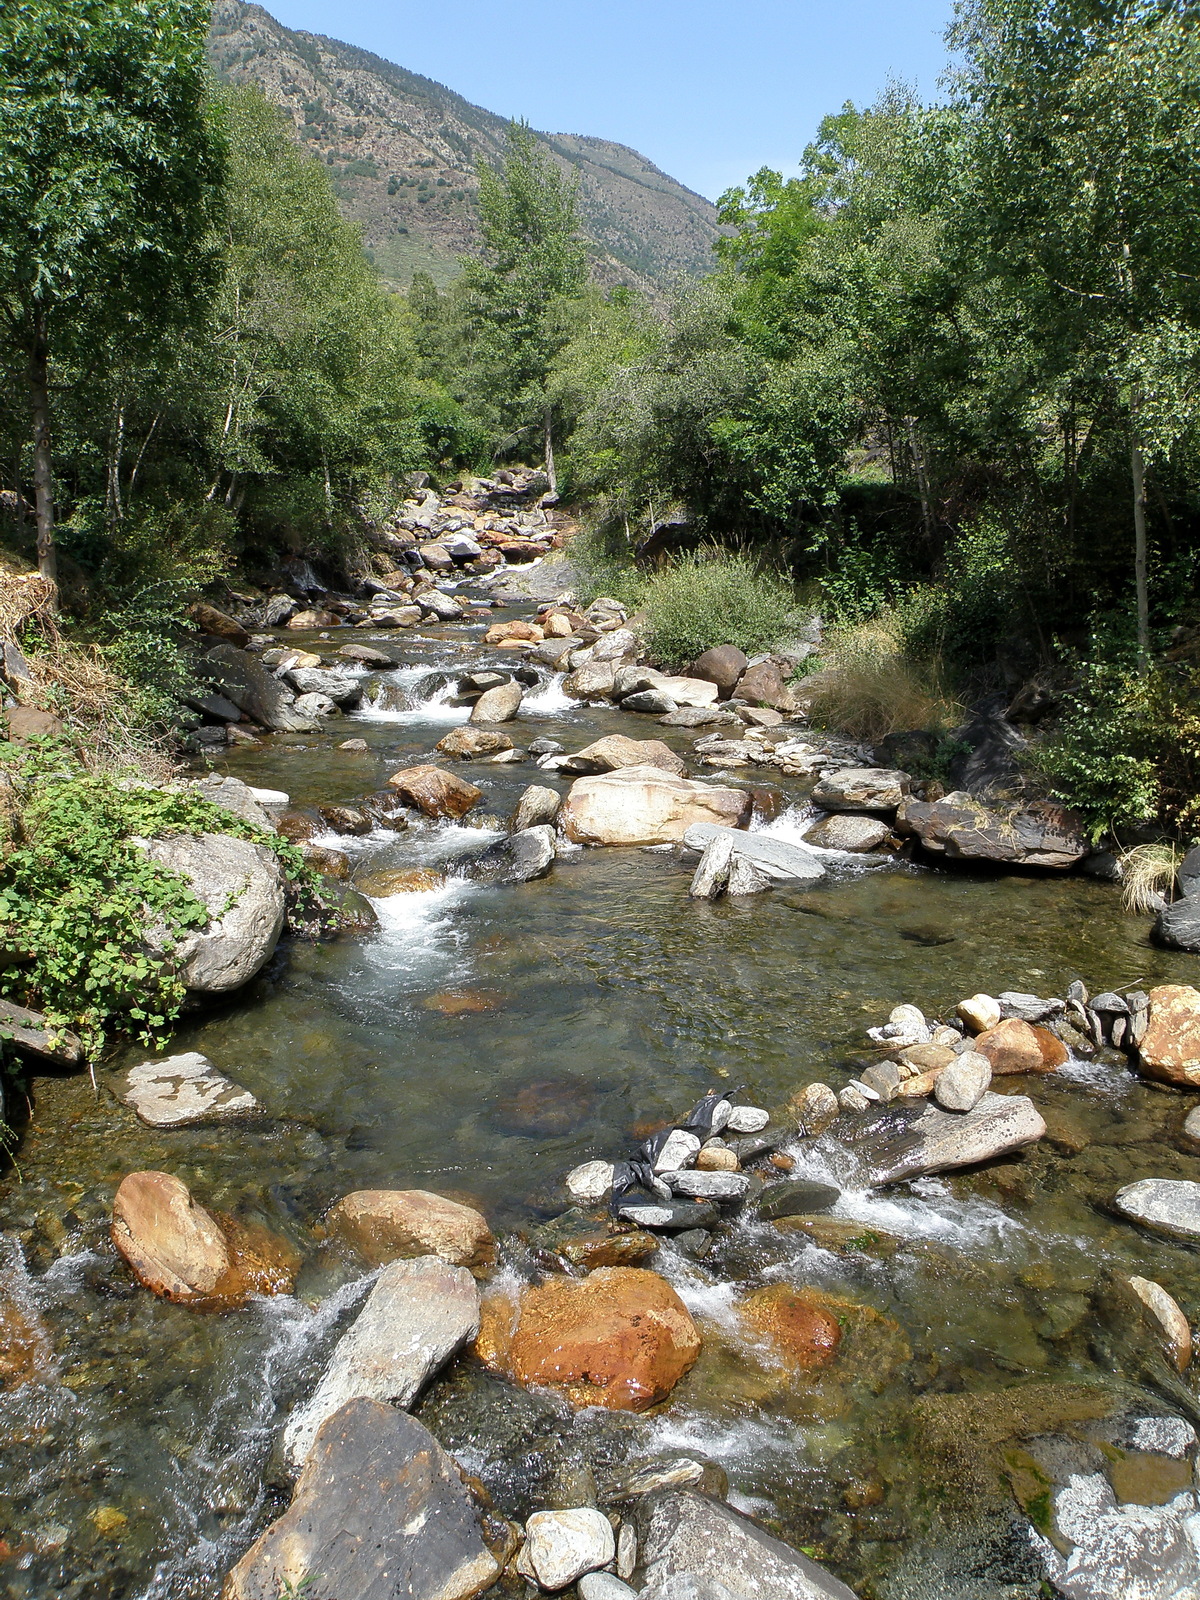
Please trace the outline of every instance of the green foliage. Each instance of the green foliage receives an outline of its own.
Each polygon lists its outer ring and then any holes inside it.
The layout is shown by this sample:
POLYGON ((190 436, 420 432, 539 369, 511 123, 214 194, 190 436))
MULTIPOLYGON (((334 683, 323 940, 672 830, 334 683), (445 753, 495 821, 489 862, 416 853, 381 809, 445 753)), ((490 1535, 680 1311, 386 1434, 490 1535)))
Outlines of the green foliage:
POLYGON ((190 791, 149 789, 132 776, 88 774, 64 743, 41 739, 26 747, 0 743, 0 766, 21 809, 19 838, 0 863, 0 942, 19 959, 0 974, 0 991, 39 1006, 52 1028, 77 1031, 90 1055, 98 1053, 111 1031, 129 1029, 143 1044, 158 1044, 165 1038, 186 994, 170 956, 182 935, 209 922, 209 912, 181 877, 149 859, 132 841, 172 833, 217 832, 250 837, 276 851, 292 880, 309 886, 314 881, 296 848, 243 822, 190 791), (154 954, 145 943, 148 922, 162 930, 163 954, 154 954))
POLYGON ((1095 841, 1113 829, 1139 826, 1155 816, 1160 802, 1160 784, 1155 770, 1152 701, 1148 681, 1137 673, 1134 653, 1128 641, 1095 633, 1089 658, 1082 664, 1075 687, 1070 692, 1055 736, 1039 750, 1038 761, 1055 797, 1080 815, 1089 836, 1095 841))
POLYGON ((801 619, 793 589, 747 556, 726 554, 713 550, 676 561, 649 577, 641 599, 651 648, 658 660, 681 666, 712 646, 731 643, 751 655, 783 643, 801 619))

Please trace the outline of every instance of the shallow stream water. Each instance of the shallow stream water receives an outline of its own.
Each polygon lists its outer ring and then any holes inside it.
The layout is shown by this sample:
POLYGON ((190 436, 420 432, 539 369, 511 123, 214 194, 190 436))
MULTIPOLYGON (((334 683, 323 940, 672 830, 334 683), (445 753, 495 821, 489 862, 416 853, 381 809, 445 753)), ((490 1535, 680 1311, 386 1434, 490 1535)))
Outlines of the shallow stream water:
MULTIPOLYGON (((262 1100, 270 1115, 260 1125, 163 1133, 142 1126, 109 1089, 137 1051, 107 1063, 96 1094, 86 1076, 35 1079, 35 1114, 0 1191, 3 1281, 48 1330, 40 1380, 0 1393, 0 1598, 215 1600, 223 1574, 287 1500, 275 1453, 280 1430, 370 1284, 320 1250, 314 1230, 329 1203, 354 1188, 431 1188, 477 1203, 498 1231, 523 1229, 564 1209, 560 1175, 584 1158, 627 1153, 635 1132, 679 1116, 713 1084, 748 1085, 748 1100, 771 1108, 817 1077, 840 1087, 862 1063, 866 1030, 902 1000, 945 1015, 963 995, 1009 988, 1058 995, 1077 976, 1096 989, 1196 979, 1194 959, 1154 949, 1113 888, 1084 877, 989 876, 837 854, 819 887, 712 904, 687 900, 690 869, 672 849, 575 851, 544 880, 506 889, 465 883, 378 900, 379 932, 362 939, 287 945, 237 1004, 185 1020, 171 1048, 200 1050, 262 1100), (115 1183, 134 1168, 162 1168, 182 1176, 202 1201, 289 1235, 307 1258, 296 1293, 215 1318, 172 1307, 134 1285, 106 1237, 115 1183)), ((800 1171, 840 1182, 839 1237, 742 1222, 699 1263, 665 1247, 656 1260, 702 1323, 706 1352, 668 1402, 648 1416, 578 1415, 491 1378, 468 1356, 422 1400, 419 1414, 514 1517, 570 1494, 584 1464, 601 1483, 625 1463, 682 1447, 716 1459, 729 1475, 732 1501, 817 1553, 863 1596, 949 1600, 1040 1595, 1042 1567, 1011 1493, 936 1452, 963 1403, 994 1416, 993 1396, 1030 1384, 1101 1384, 1136 1411, 1192 1416, 1191 1392, 1154 1359, 1111 1286, 1132 1271, 1164 1284, 1194 1323, 1200 1312, 1194 1253, 1137 1231, 1106 1209, 1114 1190, 1138 1177, 1200 1177, 1178 1131, 1196 1096, 1143 1084, 1116 1057, 997 1087, 1034 1096, 1051 1130, 1026 1156, 876 1194, 857 1184, 852 1156, 830 1137, 796 1150, 800 1171), (852 1303, 839 1362, 810 1380, 780 1370, 741 1323, 736 1304, 748 1289, 776 1282, 814 1286, 852 1303), (979 1519, 948 1520, 949 1481, 978 1501, 979 1519)), ((310 642, 326 653, 350 637, 392 649, 407 665, 371 684, 372 704, 313 735, 273 736, 258 750, 225 752, 221 769, 290 794, 295 805, 354 800, 421 756, 468 711, 446 704, 445 673, 497 662, 471 629, 412 636, 339 632, 310 642), (348 736, 367 740, 365 754, 335 749, 348 736)), ((486 797, 463 824, 417 823, 402 833, 331 839, 361 866, 445 865, 504 821, 528 782, 566 784, 529 763, 462 766, 486 797)), ((666 737, 686 754, 693 734, 568 701, 549 676, 509 730, 518 743, 545 733, 574 749, 608 731, 666 737)), ((808 815, 804 784, 786 779, 773 831, 794 836, 808 815)), ((760 785, 775 775, 742 768, 730 780, 760 785)))

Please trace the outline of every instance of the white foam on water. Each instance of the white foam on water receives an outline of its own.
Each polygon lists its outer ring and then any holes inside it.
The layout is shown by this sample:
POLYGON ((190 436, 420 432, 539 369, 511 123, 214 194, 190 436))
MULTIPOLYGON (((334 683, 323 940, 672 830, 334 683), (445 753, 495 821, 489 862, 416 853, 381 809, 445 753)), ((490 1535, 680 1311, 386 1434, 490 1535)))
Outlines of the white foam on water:
POLYGON ((367 834, 361 835, 343 834, 330 829, 314 835, 309 842, 321 848, 334 849, 351 857, 363 855, 393 843, 403 836, 399 831, 378 827, 367 834))
POLYGON ((1134 1084, 1139 1081, 1136 1074, 1127 1066, 1089 1060, 1071 1055, 1067 1062, 1060 1065, 1055 1072, 1055 1077, 1076 1083, 1094 1093, 1118 1099, 1134 1084))
POLYGON ((423 695, 418 695, 419 685, 440 669, 426 665, 397 668, 380 676, 380 695, 375 699, 362 701, 357 709, 350 714, 353 719, 400 725, 430 723, 451 725, 467 722, 471 711, 470 705, 453 705, 446 703, 456 695, 456 684, 453 679, 423 695), (400 705, 385 704, 383 700, 398 697, 403 701, 400 705))
MULTIPOLYGON (((254 1365, 207 1389, 211 1406, 185 1457, 170 1462, 178 1488, 170 1503, 171 1542, 177 1547, 160 1562, 136 1600, 195 1600, 214 1592, 222 1577, 244 1550, 262 1524, 267 1492, 263 1477, 280 1417, 278 1402, 318 1353, 324 1355, 346 1312, 363 1299, 378 1273, 371 1272, 344 1285, 313 1307, 292 1296, 254 1298, 241 1316, 254 1319, 260 1342, 254 1365), (254 1493, 216 1538, 204 1530, 212 1525, 214 1512, 225 1512, 219 1496, 232 1467, 242 1482, 254 1484, 254 1493)), ((241 1341, 239 1355, 247 1353, 250 1341, 241 1341)))
POLYGON ((578 709, 580 704, 564 692, 562 687, 565 674, 554 674, 536 686, 527 690, 520 709, 520 715, 549 716, 561 716, 578 709))
POLYGON ((894 865, 894 858, 889 855, 866 854, 822 847, 808 841, 804 835, 823 814, 805 803, 789 807, 773 820, 753 822, 749 831, 792 844, 825 861, 862 872, 878 870, 894 865))

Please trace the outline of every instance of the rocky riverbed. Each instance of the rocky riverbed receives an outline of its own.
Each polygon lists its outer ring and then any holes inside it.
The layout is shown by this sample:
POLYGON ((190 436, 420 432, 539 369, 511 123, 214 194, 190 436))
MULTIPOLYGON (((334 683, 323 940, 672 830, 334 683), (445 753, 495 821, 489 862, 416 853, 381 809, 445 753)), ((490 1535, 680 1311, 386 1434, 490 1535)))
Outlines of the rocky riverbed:
POLYGON ((458 616, 334 628, 328 608, 300 628, 215 642, 227 689, 274 713, 208 714, 204 739, 228 804, 259 804, 360 907, 361 932, 316 945, 287 938, 247 989, 184 1020, 168 1063, 132 1053, 99 1072, 34 1080, 35 1116, 4 1190, 3 1595, 279 1600, 285 1582, 311 1596, 576 1592, 585 1600, 693 1594, 943 1600, 1200 1594, 1193 1497, 1196 1154, 1187 995, 1194 959, 1152 946, 1110 885, 1083 875, 1069 825, 950 797, 808 729, 776 662, 724 661, 725 677, 654 681, 617 609, 543 611, 501 585, 451 590, 458 616), (1020 875, 980 869, 1001 848, 1020 875))

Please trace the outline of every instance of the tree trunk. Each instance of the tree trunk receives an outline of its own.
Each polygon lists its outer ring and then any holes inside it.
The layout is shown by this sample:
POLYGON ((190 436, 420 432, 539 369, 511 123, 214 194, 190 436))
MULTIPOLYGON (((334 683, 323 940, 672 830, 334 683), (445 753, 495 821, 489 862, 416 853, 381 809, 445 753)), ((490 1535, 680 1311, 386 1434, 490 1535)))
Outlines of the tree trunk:
POLYGON ((1130 453, 1135 539, 1135 577, 1137 624, 1137 641, 1139 670, 1143 675, 1148 672, 1150 661, 1149 608, 1148 604, 1146 501, 1144 465, 1140 440, 1136 390, 1130 400, 1130 453))
POLYGON ((33 344, 30 351, 29 382, 32 419, 38 567, 40 575, 57 585, 57 555, 54 536, 55 514, 53 492, 49 391, 49 351, 48 332, 44 313, 38 311, 35 315, 33 344))
POLYGON ((545 469, 549 485, 550 492, 557 493, 557 480, 554 460, 552 430, 552 406, 546 405, 544 413, 544 447, 545 469))

